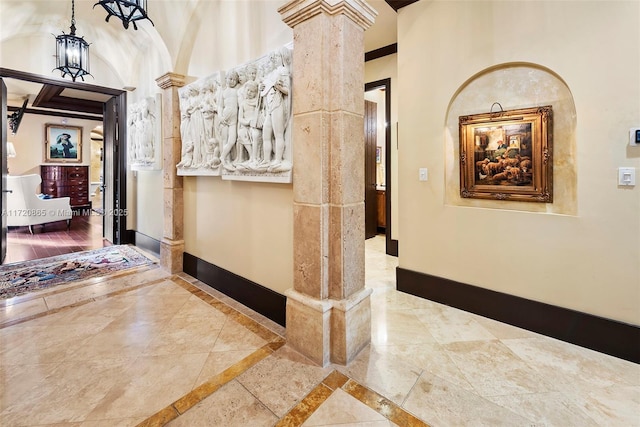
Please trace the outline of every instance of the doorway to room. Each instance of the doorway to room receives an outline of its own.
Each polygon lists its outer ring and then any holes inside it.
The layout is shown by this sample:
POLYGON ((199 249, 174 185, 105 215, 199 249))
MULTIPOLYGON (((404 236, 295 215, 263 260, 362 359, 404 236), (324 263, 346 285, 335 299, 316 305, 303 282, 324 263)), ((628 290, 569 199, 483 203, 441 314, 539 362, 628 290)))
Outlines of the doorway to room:
MULTIPOLYGON (((117 212, 126 212, 126 93, 122 90, 49 78, 19 71, 0 68, 0 80, 10 86, 30 85, 41 86, 37 96, 47 98, 47 102, 25 109, 24 114, 52 117, 56 120, 79 120, 88 126, 83 139, 84 150, 93 148, 94 139, 98 139, 99 127, 89 124, 102 125, 101 150, 91 153, 92 161, 88 160, 89 156, 83 156, 82 161, 89 171, 91 166, 101 168, 97 184, 92 173, 80 190, 88 202, 81 211, 75 209, 71 229, 67 231, 65 222, 45 224, 46 233, 24 234, 20 238, 26 243, 22 250, 32 253, 33 259, 55 254, 53 248, 66 247, 67 253, 87 249, 93 245, 118 244, 126 243, 126 217, 117 215, 117 212), (92 156, 100 158, 96 166, 92 156)), ((3 160, 7 155, 7 120, 2 123, 2 141, 0 154, 3 160)), ((9 239, 3 238, 3 254, 14 236, 13 229, 9 239)), ((7 107, 7 96, 2 96, 3 111, 12 112, 7 107)), ((40 174, 41 166, 35 165, 28 173, 40 174)), ((2 236, 7 236, 7 229, 3 221, 2 236)), ((2 191, 6 191, 6 180, 2 179, 2 191)), ((4 196, 1 208, 6 209, 4 196)), ((3 171, 3 179, 6 175, 6 167, 3 171)), ((12 262, 10 257, 6 260, 12 262)))
MULTIPOLYGON (((391 79, 383 79, 365 84, 365 217, 368 218, 369 229, 366 233, 367 236, 379 234, 385 234, 385 250, 388 255, 398 256, 398 240, 392 238, 392 184, 391 137, 391 79)), ((367 231, 367 221, 365 221, 365 228, 367 231)))

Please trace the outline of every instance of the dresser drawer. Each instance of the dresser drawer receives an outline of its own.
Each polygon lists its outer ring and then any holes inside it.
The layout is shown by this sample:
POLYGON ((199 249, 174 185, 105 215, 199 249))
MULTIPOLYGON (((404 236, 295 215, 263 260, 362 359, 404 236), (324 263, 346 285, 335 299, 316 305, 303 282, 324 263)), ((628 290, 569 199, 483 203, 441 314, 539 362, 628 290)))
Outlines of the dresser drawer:
POLYGON ((43 180, 47 179, 48 180, 64 180, 65 178, 64 170, 46 168, 42 173, 41 176, 43 180))
POLYGON ((89 195, 88 166, 45 165, 41 165, 41 174, 42 182, 41 187, 42 193, 48 194, 54 197, 70 197, 71 206, 89 205, 89 195))
POLYGON ((67 178, 69 178, 77 176, 87 177, 88 173, 88 167, 84 166, 69 166, 65 168, 67 173, 67 178))
POLYGON ((70 205, 73 206, 88 205, 88 199, 72 198, 70 200, 70 205))
POLYGON ((76 178, 74 179, 68 179, 65 181, 65 185, 74 186, 83 186, 88 187, 88 181, 85 179, 76 178))

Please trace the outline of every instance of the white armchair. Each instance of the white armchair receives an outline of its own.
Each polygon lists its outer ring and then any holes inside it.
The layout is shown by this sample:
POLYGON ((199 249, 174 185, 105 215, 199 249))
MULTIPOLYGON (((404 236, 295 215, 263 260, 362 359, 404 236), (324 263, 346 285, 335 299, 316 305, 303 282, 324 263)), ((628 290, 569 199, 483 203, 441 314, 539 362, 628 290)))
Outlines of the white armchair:
POLYGON ((33 233, 32 225, 44 224, 52 222, 66 220, 68 229, 70 228, 70 224, 73 213, 70 204, 70 198, 66 197, 47 199, 41 199, 36 194, 36 188, 41 184, 41 176, 34 174, 29 175, 15 176, 7 176, 7 202, 4 213, 7 218, 7 226, 28 226, 31 233, 33 233))

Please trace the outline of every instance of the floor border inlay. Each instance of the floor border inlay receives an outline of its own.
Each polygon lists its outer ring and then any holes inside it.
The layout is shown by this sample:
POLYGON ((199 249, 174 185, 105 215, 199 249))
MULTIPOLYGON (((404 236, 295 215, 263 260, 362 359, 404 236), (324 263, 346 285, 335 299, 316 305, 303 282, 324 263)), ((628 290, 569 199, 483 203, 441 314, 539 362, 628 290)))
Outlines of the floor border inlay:
POLYGON ((241 360, 192 390, 168 406, 160 410, 140 423, 135 427, 151 427, 162 426, 177 418, 249 369, 272 354, 287 343, 285 339, 264 326, 197 287, 180 276, 173 275, 168 280, 188 291, 217 310, 223 313, 267 342, 266 344, 241 360))
POLYGON ((336 390, 340 389, 399 426, 408 427, 429 427, 428 425, 393 402, 378 393, 371 390, 335 369, 297 405, 293 408, 277 423, 275 427, 292 427, 302 425, 336 390))

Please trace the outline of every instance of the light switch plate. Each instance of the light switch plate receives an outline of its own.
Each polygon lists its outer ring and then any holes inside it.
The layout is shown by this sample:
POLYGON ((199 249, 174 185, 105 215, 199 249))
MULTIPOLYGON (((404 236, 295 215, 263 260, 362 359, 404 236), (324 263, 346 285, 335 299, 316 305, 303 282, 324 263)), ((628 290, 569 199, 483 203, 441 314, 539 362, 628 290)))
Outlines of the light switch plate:
POLYGON ((631 167, 619 167, 618 170, 618 185, 623 186, 635 186, 636 182, 635 172, 635 168, 631 167))
POLYGON ((428 172, 427 168, 419 168, 419 181, 427 181, 428 179, 428 172))

